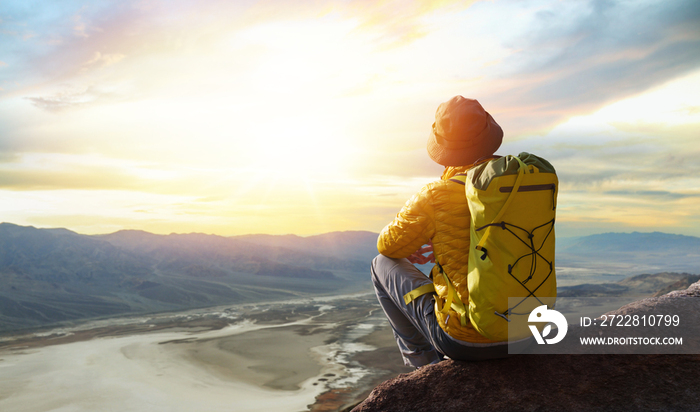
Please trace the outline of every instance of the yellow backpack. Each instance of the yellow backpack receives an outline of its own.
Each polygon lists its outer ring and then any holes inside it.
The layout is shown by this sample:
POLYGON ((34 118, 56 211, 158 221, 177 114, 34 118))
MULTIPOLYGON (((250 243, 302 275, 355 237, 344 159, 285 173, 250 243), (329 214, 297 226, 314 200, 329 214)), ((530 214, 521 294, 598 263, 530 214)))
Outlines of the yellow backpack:
MULTIPOLYGON (((452 309, 460 315, 460 323, 465 327, 468 321, 483 336, 494 341, 513 341, 532 336, 526 319, 533 309, 542 305, 553 309, 556 297, 555 254, 555 237, 554 228, 558 183, 556 173, 552 165, 542 158, 524 152, 516 156, 505 156, 474 166, 465 175, 456 175, 453 179, 465 183, 466 198, 471 215, 468 283, 469 299, 468 305, 462 302, 448 276, 436 262, 448 288, 446 302, 442 305, 438 300, 438 310, 445 313, 452 309)), ((407 305, 420 295, 436 292, 433 283, 415 289, 403 296, 407 305)))
POLYGON ((468 286, 469 294, 468 317, 474 328, 485 337, 497 341, 516 340, 532 335, 525 321, 531 310, 544 304, 552 309, 556 296, 555 253, 555 236, 554 229, 558 182, 555 170, 548 161, 528 153, 521 153, 517 156, 505 156, 474 167, 468 171, 466 179, 466 195, 471 217, 468 286), (513 323, 509 334, 508 324, 519 315, 519 322, 513 323))

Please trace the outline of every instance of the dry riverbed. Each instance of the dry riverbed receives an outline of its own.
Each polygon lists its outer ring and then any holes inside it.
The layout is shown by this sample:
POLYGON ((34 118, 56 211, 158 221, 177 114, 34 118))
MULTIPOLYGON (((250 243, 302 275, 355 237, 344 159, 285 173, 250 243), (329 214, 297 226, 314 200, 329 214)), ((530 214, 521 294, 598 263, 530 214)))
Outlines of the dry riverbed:
POLYGON ((271 304, 232 306, 153 316, 104 320, 34 333, 0 338, 0 410, 25 411, 99 411, 122 410, 145 411, 191 411, 195 410, 224 411, 322 411, 339 410, 360 401, 375 385, 391 376, 411 370, 403 366, 391 332, 372 294, 308 299, 271 304))

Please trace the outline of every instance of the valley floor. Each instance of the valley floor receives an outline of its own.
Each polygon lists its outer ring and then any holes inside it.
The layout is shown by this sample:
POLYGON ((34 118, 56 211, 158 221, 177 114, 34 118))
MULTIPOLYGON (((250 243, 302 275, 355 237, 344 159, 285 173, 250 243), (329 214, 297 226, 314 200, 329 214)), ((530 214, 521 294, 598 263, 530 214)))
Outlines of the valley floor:
POLYGON ((266 411, 337 410, 359 400, 380 381, 406 370, 393 344, 393 337, 373 295, 363 294, 289 301, 277 304, 233 306, 148 317, 125 318, 88 323, 75 328, 57 329, 40 334, 7 337, 0 339, 0 409, 22 412, 60 411, 102 411, 119 410, 142 411, 266 411))

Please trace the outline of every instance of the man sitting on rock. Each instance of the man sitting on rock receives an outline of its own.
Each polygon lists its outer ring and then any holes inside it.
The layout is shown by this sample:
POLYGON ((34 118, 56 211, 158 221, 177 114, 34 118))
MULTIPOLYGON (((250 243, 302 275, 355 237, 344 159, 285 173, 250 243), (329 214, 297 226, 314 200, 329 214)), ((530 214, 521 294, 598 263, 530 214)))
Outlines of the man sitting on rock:
POLYGON ((464 180, 454 178, 472 167, 495 158, 494 153, 500 146, 504 135, 502 129, 478 101, 457 96, 438 106, 427 147, 430 158, 445 168, 441 179, 426 185, 406 203, 394 220, 381 231, 378 240, 379 255, 372 262, 372 279, 379 302, 388 318, 406 365, 416 367, 439 362, 444 355, 457 360, 480 360, 507 356, 507 342, 494 342, 482 336, 467 322, 466 327, 461 324, 459 315, 451 309, 445 313, 438 310, 446 304, 449 289, 440 270, 448 276, 460 299, 468 306, 468 294, 467 284, 470 225, 470 215, 465 196, 464 180), (408 304, 404 303, 404 295, 422 286, 434 283, 436 294, 424 294, 408 304), (423 264, 437 261, 429 279, 411 263, 423 264))

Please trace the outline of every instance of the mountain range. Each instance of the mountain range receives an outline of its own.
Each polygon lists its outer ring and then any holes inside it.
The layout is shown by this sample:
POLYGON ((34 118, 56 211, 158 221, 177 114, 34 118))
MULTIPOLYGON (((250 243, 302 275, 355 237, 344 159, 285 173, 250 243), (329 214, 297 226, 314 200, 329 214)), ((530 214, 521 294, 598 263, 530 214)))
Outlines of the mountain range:
POLYGON ((105 235, 83 235, 64 229, 40 229, 4 223, 0 226, 0 331, 39 326, 78 319, 110 316, 121 314, 159 312, 237 303, 250 303, 309 296, 364 291, 369 289, 369 263, 376 253, 367 245, 375 245, 377 235, 369 232, 338 232, 304 238, 293 236, 272 237, 260 236, 227 237, 199 234, 156 235, 148 232, 128 230, 105 235))
MULTIPOLYGON (((0 332, 99 317, 181 310, 227 304, 252 303, 309 296, 370 291, 369 265, 376 253, 376 233, 362 231, 336 232, 306 237, 294 236, 251 235, 228 237, 200 234, 180 234, 160 235, 134 230, 125 230, 105 235, 82 235, 66 229, 42 229, 0 222, 0 332)), ((557 265, 583 265, 592 262, 602 267, 613 262, 638 260, 692 273, 699 273, 697 265, 700 248, 700 238, 659 233, 610 234, 558 240, 557 265)), ((676 283, 681 278, 663 277, 676 283)), ((669 287, 669 282, 662 283, 659 287, 669 287)))
POLYGON ((651 252, 670 255, 683 254, 692 254, 700 257, 700 238, 696 237, 658 232, 632 232, 630 233, 610 233, 598 234, 580 237, 557 238, 557 252, 569 252, 573 250, 581 250, 585 253, 596 253, 651 252))
POLYGON ((579 237, 557 239, 557 262, 564 266, 575 265, 584 265, 589 267, 593 264, 614 265, 621 263, 632 265, 648 270, 654 268, 662 271, 685 272, 696 273, 700 272, 700 238, 696 237, 656 232, 643 233, 637 232, 630 233, 608 233, 579 237))

